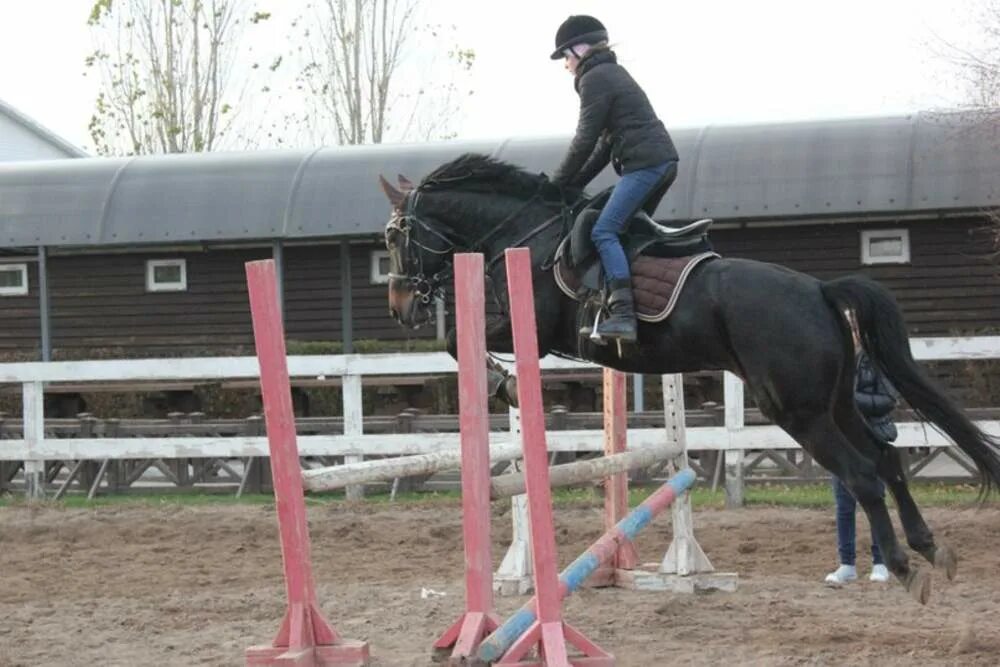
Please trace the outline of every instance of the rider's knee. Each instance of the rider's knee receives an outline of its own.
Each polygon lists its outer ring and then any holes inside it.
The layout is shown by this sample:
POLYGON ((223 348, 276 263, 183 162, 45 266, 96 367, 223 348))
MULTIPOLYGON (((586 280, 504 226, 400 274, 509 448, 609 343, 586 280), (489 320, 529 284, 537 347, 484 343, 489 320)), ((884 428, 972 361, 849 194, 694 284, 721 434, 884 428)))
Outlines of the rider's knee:
POLYGON ((599 221, 591 230, 590 235, 591 241, 596 245, 606 242, 614 242, 619 238, 616 232, 608 226, 601 225, 599 221))

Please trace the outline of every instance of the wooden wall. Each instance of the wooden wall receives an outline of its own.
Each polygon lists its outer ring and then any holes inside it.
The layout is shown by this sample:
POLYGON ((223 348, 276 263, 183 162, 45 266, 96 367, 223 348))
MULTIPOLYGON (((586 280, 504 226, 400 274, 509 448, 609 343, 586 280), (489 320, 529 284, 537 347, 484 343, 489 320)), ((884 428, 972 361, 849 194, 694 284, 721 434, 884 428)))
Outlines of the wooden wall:
MULTIPOLYGON (((48 258, 53 358, 89 358, 96 349, 114 356, 119 352, 127 356, 158 355, 232 354, 252 351, 252 336, 243 263, 272 256, 271 247, 178 252, 57 255, 48 258), (145 272, 147 259, 186 259, 188 290, 181 292, 147 292, 145 272)), ((341 273, 339 244, 285 247, 285 318, 289 341, 341 341, 341 273)), ((395 340, 434 337, 433 327, 410 333, 389 319, 385 285, 370 283, 370 252, 376 245, 351 245, 353 339, 395 340)), ((37 261, 28 262, 30 293, 25 297, 0 296, 0 314, 6 326, 0 328, 0 355, 32 359, 40 357, 37 261)))
POLYGON ((170 253, 54 256, 48 262, 53 352, 81 351, 90 348, 117 348, 136 353, 143 349, 155 350, 158 356, 188 350, 214 349, 223 354, 231 347, 253 345, 243 264, 247 261, 270 257, 270 248, 170 253), (186 259, 187 290, 182 292, 146 292, 146 260, 151 259, 181 259, 186 259))
MULTIPOLYGON (((271 247, 178 252, 58 255, 48 257, 52 334, 55 357, 79 357, 96 348, 123 349, 127 355, 231 353, 252 345, 243 263, 271 256, 271 247), (146 259, 182 257, 187 260, 188 291, 148 293, 145 287, 146 259)), ((778 263, 826 279, 858 271, 885 284, 898 298, 914 336, 995 333, 1000 327, 1000 279, 990 256, 991 240, 984 219, 951 219, 895 225, 833 224, 715 230, 712 235, 717 251, 724 254, 778 263), (909 229, 912 257, 910 264, 871 266, 861 265, 860 230, 898 226, 909 229)), ((339 341, 341 336, 341 276, 339 243, 285 247, 285 305, 288 339, 298 341, 339 341)), ((388 317, 385 285, 370 283, 370 252, 381 247, 375 238, 368 244, 351 244, 354 339, 394 340, 434 337, 433 326, 410 333, 397 325, 388 317)), ((30 358, 39 354, 39 335, 37 262, 29 261, 29 296, 0 298, 0 353, 30 358)))
MULTIPOLYGON (((285 247, 285 314, 287 335, 290 340, 303 341, 340 341, 342 333, 340 244, 285 247)), ((374 242, 370 244, 351 244, 350 249, 353 327, 353 340, 373 339, 386 340, 425 339, 434 337, 433 327, 414 331, 405 330, 391 319, 388 312, 387 285, 371 283, 371 251, 383 248, 374 242)))
MULTIPOLYGON (((29 294, 22 296, 0 296, 0 354, 4 359, 15 360, 37 360, 41 358, 39 302, 38 263, 35 258, 23 260, 27 267, 29 294)), ((18 260, 11 260, 11 263, 22 263, 18 260)))
POLYGON ((880 282, 893 292, 900 304, 912 334, 918 336, 987 334, 1000 330, 1000 266, 991 261, 991 238, 984 220, 950 220, 896 225, 872 225, 840 224, 717 230, 712 233, 714 245, 721 254, 778 263, 823 279, 829 279, 852 273, 862 273, 880 282), (910 230, 911 262, 906 264, 863 266, 861 260, 861 229, 904 228, 910 230))

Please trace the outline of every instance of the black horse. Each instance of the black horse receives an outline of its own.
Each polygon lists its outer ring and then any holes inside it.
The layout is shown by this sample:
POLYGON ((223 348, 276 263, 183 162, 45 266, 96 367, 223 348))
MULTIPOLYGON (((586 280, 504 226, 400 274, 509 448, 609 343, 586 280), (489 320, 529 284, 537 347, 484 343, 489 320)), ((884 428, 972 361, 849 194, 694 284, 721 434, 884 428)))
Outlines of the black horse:
MULTIPOLYGON (((623 347, 593 345, 578 335, 580 304, 562 294, 551 272, 551 258, 565 230, 564 192, 555 192, 545 177, 481 155, 467 155, 441 166, 414 187, 401 176, 399 190, 380 179, 394 209, 385 233, 391 266, 389 301, 391 315, 404 326, 416 327, 432 318, 434 294, 451 278, 451 256, 457 252, 481 252, 485 255, 488 284, 502 314, 487 327, 488 350, 511 353, 510 321, 506 318, 503 249, 519 245, 531 248, 540 355, 551 353, 588 360, 620 371, 659 374, 727 369, 743 379, 764 415, 788 433, 826 469, 841 478, 865 510, 890 570, 916 599, 925 604, 930 594, 930 572, 911 565, 897 538, 876 481, 881 477, 894 496, 909 546, 953 579, 958 557, 952 548, 937 544, 910 494, 898 451, 875 438, 857 409, 854 398, 854 347, 846 311, 853 311, 864 349, 921 418, 931 422, 957 444, 978 466, 984 497, 1000 480, 1000 445, 977 427, 926 377, 911 355, 906 327, 895 299, 879 284, 858 275, 825 282, 780 266, 745 259, 721 258, 702 263, 693 271, 672 315, 662 324, 639 323, 638 344, 623 347)), ((449 337, 449 349, 454 356, 454 331, 449 337)))

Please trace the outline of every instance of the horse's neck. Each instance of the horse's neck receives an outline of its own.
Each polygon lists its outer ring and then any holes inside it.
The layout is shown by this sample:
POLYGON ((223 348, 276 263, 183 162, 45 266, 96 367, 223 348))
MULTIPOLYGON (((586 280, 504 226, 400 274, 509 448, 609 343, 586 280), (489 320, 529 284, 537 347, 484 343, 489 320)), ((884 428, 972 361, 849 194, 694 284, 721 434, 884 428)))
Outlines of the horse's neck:
POLYGON ((509 247, 530 230, 539 224, 551 214, 543 204, 507 196, 497 199, 498 195, 488 195, 478 194, 473 196, 467 195, 462 199, 457 200, 462 222, 458 224, 469 243, 495 232, 496 238, 491 237, 491 247, 500 244, 504 248, 509 247))

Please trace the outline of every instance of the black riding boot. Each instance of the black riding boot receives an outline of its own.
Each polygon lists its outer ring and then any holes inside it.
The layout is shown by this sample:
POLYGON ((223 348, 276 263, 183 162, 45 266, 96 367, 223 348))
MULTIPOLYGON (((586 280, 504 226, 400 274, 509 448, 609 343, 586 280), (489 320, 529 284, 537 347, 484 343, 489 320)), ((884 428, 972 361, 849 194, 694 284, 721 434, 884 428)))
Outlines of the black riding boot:
POLYGON ((598 336, 608 339, 620 339, 624 341, 633 342, 637 340, 637 322, 635 313, 633 296, 629 279, 613 280, 609 285, 611 292, 608 302, 609 316, 597 325, 596 332, 598 336))

